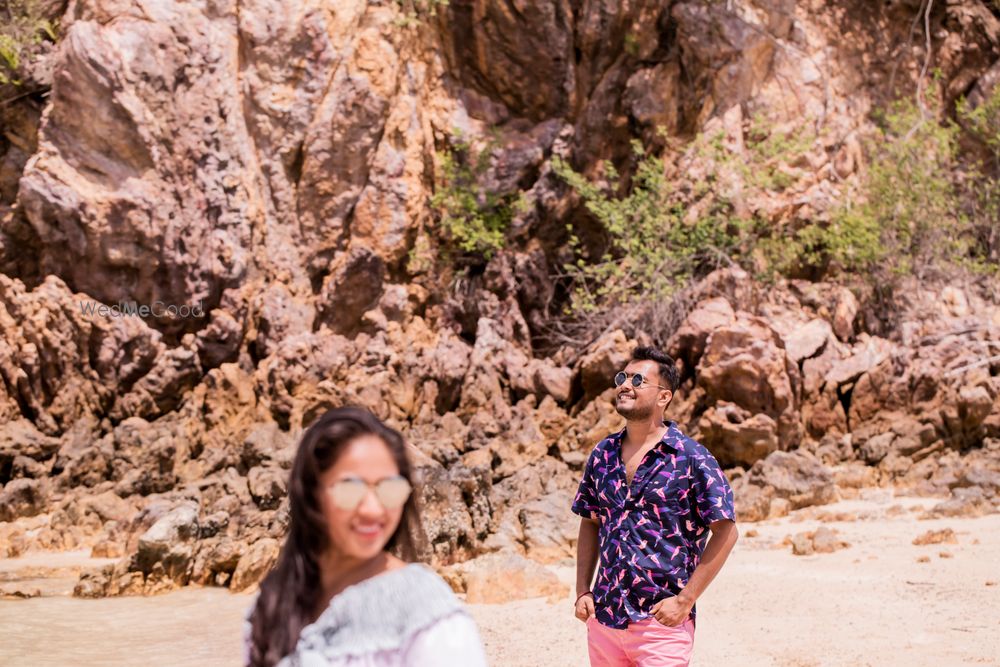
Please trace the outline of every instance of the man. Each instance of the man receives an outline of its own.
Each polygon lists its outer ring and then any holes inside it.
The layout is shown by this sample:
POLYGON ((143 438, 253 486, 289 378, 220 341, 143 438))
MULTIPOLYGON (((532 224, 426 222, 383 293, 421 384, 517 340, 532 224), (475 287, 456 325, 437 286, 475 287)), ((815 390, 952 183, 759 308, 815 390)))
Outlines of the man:
POLYGON ((590 455, 571 511, 582 517, 579 530, 576 616, 587 624, 591 667, 675 667, 689 664, 693 647, 695 602, 720 570, 737 539, 732 491, 715 458, 701 445, 683 434, 673 422, 664 423, 663 415, 678 385, 678 374, 672 358, 655 348, 641 347, 634 351, 631 362, 615 378, 617 412, 626 419, 626 428, 601 440, 590 455), (600 565, 594 587, 590 587, 599 555, 600 565))

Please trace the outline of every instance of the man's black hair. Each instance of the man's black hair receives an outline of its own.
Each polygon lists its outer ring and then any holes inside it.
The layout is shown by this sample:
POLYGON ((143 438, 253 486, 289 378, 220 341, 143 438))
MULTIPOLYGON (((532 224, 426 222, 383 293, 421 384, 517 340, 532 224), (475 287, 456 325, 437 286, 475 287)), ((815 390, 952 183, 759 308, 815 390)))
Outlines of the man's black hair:
POLYGON ((632 354, 632 361, 655 361, 658 365, 658 371, 661 383, 665 381, 665 386, 675 393, 679 384, 679 378, 674 359, 667 354, 654 347, 637 347, 632 354))

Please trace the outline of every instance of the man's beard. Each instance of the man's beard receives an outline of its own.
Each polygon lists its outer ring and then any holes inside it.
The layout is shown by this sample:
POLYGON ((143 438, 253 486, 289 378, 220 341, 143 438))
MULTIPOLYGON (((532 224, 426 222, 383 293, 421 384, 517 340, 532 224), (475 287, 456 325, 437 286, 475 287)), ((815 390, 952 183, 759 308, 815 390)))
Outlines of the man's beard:
POLYGON ((649 418, 653 410, 652 406, 644 406, 637 404, 634 399, 630 407, 620 407, 616 399, 615 408, 620 415, 628 420, 641 421, 649 418))

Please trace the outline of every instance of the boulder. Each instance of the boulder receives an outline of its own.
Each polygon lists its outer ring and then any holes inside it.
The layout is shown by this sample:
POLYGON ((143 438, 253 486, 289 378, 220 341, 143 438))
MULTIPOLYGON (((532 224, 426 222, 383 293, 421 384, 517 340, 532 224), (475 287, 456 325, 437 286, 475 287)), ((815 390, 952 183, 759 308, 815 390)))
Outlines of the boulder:
POLYGON ((708 448, 724 467, 739 465, 748 467, 779 448, 776 421, 764 413, 752 414, 734 403, 720 400, 716 405, 708 409, 699 420, 696 439, 708 448))
POLYGON ((156 566, 160 566, 167 577, 182 585, 187 582, 190 575, 190 568, 193 551, 191 544, 198 536, 198 507, 193 504, 182 504, 169 511, 140 536, 134 559, 135 569, 147 575, 151 574, 156 566))
POLYGON ((230 582, 230 589, 235 592, 244 591, 258 584, 271 569, 277 560, 280 548, 279 542, 273 538, 265 537, 254 542, 239 558, 230 582))
POLYGON ((486 554, 452 567, 446 578, 456 591, 465 594, 465 601, 470 604, 502 604, 513 601, 541 597, 546 597, 550 603, 563 600, 569 594, 569 587, 558 579, 555 573, 536 562, 519 555, 498 553, 486 554))
MULTIPOLYGON (((859 306, 857 299, 851 291, 845 288, 840 288, 837 292, 833 316, 832 328, 837 338, 844 342, 848 342, 854 337, 854 321, 858 314, 859 306)), ((857 148, 857 155, 861 155, 860 148, 857 148)), ((853 140, 854 145, 857 146, 857 141, 853 140)))
POLYGON ((526 554, 530 559, 544 563, 548 563, 575 558, 579 521, 570 509, 575 494, 568 490, 549 494, 522 506, 516 513, 518 521, 522 527, 523 543, 526 554))
POLYGON ((799 533, 791 538, 792 552, 796 555, 811 555, 817 553, 830 553, 850 546, 849 543, 840 539, 836 530, 822 525, 818 530, 799 533))
POLYGON ((19 478, 10 481, 0 489, 0 522, 13 521, 18 518, 35 516, 43 511, 45 505, 47 492, 47 480, 19 478))
POLYGON ((748 481, 759 486, 772 488, 776 497, 787 499, 791 504, 793 510, 809 506, 827 504, 837 500, 837 493, 831 471, 812 456, 802 451, 783 452, 777 451, 753 465, 748 475, 748 481))
POLYGON ((735 324, 717 329, 708 339, 706 350, 699 365, 697 383, 705 392, 710 401, 725 401, 734 403, 752 414, 763 413, 776 422, 779 445, 784 449, 795 448, 801 437, 801 425, 798 414, 801 381, 798 367, 788 355, 778 334, 761 318, 749 317, 738 320, 735 324))
POLYGON ((738 522, 753 522, 762 521, 770 517, 771 502, 774 498, 774 490, 770 487, 764 487, 749 483, 746 477, 741 477, 732 481, 737 518, 738 522))
POLYGON ((622 330, 615 330, 605 334, 592 344, 581 358, 577 365, 584 394, 584 400, 589 401, 606 391, 609 387, 613 387, 613 378, 615 374, 626 366, 630 358, 631 352, 627 338, 622 330))
POLYGON ((698 303, 687 316, 668 341, 668 352, 674 358, 683 362, 685 370, 690 372, 697 366, 704 351, 708 337, 717 329, 733 324, 735 320, 735 313, 728 299, 721 297, 714 297, 698 303))
POLYGON ((287 493, 287 472, 277 467, 263 467, 259 466, 251 469, 248 473, 247 479, 250 492, 259 509, 265 510, 277 508, 287 493))
POLYGON ((815 356, 820 352, 832 335, 832 328, 826 320, 814 319, 797 328, 784 338, 785 348, 790 357, 796 362, 815 356))

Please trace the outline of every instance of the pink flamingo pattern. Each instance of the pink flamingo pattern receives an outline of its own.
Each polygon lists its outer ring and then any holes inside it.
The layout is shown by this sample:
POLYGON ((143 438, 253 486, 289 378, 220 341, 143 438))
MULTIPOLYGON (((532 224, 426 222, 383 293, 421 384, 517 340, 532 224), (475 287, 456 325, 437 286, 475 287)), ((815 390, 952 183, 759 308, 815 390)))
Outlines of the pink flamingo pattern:
POLYGON ((733 492, 717 461, 705 447, 682 433, 671 421, 661 442, 646 454, 629 485, 620 453, 625 430, 608 436, 597 445, 589 456, 572 508, 574 514, 599 521, 599 562, 594 592, 597 621, 608 627, 624 629, 631 623, 647 619, 656 602, 680 593, 698 564, 708 539, 710 523, 722 520, 735 520, 733 492))

